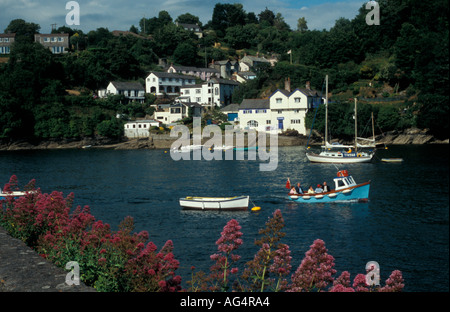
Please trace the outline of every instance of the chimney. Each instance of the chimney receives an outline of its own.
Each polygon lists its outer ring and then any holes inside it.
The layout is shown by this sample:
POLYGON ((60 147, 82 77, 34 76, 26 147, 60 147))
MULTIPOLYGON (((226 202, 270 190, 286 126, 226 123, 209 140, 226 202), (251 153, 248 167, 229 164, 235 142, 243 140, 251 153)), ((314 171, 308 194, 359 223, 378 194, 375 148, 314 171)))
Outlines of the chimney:
POLYGON ((306 84, 306 89, 311 90, 310 81, 307 81, 306 84))
POLYGON ((285 90, 288 90, 286 91, 291 92, 290 79, 290 78, 289 76, 286 80, 285 78, 285 90))

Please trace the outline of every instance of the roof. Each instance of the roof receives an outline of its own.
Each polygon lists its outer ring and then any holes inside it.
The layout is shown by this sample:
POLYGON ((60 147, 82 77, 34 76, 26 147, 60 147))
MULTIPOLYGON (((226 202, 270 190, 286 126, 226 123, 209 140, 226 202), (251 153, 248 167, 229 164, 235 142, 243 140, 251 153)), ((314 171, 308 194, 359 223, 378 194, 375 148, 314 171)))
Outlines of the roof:
POLYGON ((239 110, 246 109, 270 109, 270 103, 269 99, 244 99, 241 104, 239 108, 239 110))
POLYGON ((109 82, 114 85, 115 88, 119 90, 140 90, 144 91, 145 90, 143 86, 138 82, 127 82, 111 81, 113 82, 109 82))
POLYGON ((127 124, 134 123, 159 123, 159 121, 153 120, 133 120, 135 121, 130 121, 126 122, 127 124))
POLYGON ((69 34, 67 33, 53 33, 51 34, 34 34, 35 38, 38 37, 54 37, 58 36, 69 37, 69 34))
POLYGON ((0 37, 5 38, 10 38, 15 37, 16 33, 2 33, 1 32, 0 37))
POLYGON ((160 78, 170 78, 187 79, 195 79, 195 77, 191 76, 177 74, 173 73, 161 72, 150 72, 150 74, 154 74, 156 76, 160 78))
POLYGON ((237 82, 232 80, 219 78, 211 78, 210 82, 211 81, 215 83, 224 84, 236 85, 237 86, 241 84, 237 82))
POLYGON ((202 68, 186 66, 172 65, 171 68, 172 66, 175 70, 184 71, 202 72, 211 72, 218 73, 220 72, 216 69, 212 68, 202 68))
POLYGON ((225 112, 237 112, 239 110, 240 106, 239 104, 230 104, 226 106, 221 109, 220 110, 220 111, 225 112))
POLYGON ((262 57, 253 56, 247 55, 246 57, 245 55, 243 59, 247 58, 253 62, 264 62, 266 63, 270 62, 266 59, 262 57))
POLYGON ((321 96, 321 93, 317 92, 319 91, 303 88, 297 88, 292 92, 295 92, 297 90, 308 96, 321 96))
POLYGON ((272 97, 275 93, 279 92, 286 96, 287 97, 289 97, 291 93, 292 92, 287 91, 289 90, 281 89, 277 89, 275 92, 274 91, 270 97, 272 97))

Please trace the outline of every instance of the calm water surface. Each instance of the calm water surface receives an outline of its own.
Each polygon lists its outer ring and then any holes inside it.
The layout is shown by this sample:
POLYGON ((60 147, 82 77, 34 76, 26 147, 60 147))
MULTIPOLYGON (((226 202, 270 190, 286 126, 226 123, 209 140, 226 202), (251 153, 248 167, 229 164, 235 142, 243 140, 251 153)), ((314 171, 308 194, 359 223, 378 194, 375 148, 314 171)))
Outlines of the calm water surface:
POLYGON ((285 186, 286 178, 290 176, 292 183, 300 182, 304 185, 315 185, 327 180, 330 184, 337 171, 333 164, 310 164, 305 156, 305 147, 285 147, 279 149, 279 162, 277 170, 270 172, 259 172, 259 161, 175 161, 163 150, 137 150, 125 151, 103 150, 69 150, 0 152, 0 184, 6 183, 12 174, 17 174, 21 186, 34 178, 43 192, 61 191, 66 195, 74 191, 76 205, 89 205, 96 218, 110 224, 114 229, 128 215, 135 219, 136 231, 147 230, 151 239, 160 249, 168 239, 174 242, 176 256, 181 266, 178 272, 185 281, 189 279, 191 265, 206 272, 212 263, 208 256, 217 251, 216 242, 224 225, 232 218, 237 219, 242 227, 244 244, 238 249, 243 261, 251 260, 258 249, 253 242, 259 237, 258 232, 276 209, 281 209, 285 222, 285 242, 291 247, 293 269, 297 268, 313 241, 318 238, 324 240, 329 253, 334 256, 338 275, 345 270, 350 271, 352 280, 357 273, 365 273, 365 264, 369 261, 376 261, 380 264, 382 285, 393 270, 401 270, 406 284, 405 291, 449 291, 449 145, 437 146, 392 146, 387 150, 379 150, 375 162, 367 164, 351 164, 346 166, 357 182, 372 180, 369 203, 296 204, 287 199, 285 186), (254 204, 261 207, 260 212, 218 212, 184 211, 179 208, 178 198, 188 196, 232 196, 242 194, 249 195, 254 204), (381 163, 378 159, 383 157, 404 157, 402 164, 381 163))

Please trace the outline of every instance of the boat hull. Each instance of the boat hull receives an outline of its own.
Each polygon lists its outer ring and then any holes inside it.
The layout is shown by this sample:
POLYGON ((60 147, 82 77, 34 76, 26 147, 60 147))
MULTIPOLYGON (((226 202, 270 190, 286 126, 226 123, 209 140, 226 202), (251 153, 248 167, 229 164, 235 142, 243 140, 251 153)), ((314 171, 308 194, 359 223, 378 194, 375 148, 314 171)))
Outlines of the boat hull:
POLYGON ((17 199, 18 198, 26 195, 26 194, 34 192, 34 191, 29 192, 19 191, 12 191, 14 192, 10 192, 6 193, 0 192, 0 200, 4 200, 8 198, 13 198, 17 199))
POLYGON ((289 197, 292 201, 302 203, 313 203, 336 202, 359 201, 364 202, 368 201, 369 195, 370 185, 370 181, 353 186, 343 189, 337 190, 339 191, 333 190, 326 193, 311 194, 293 195, 289 195, 289 197))
POLYGON ((372 154, 368 156, 356 156, 358 155, 352 156, 326 156, 314 153, 310 152, 312 153, 306 153, 306 155, 310 162, 327 163, 360 163, 371 162, 372 158, 373 158, 373 154, 372 154))
POLYGON ((241 210, 247 210, 249 203, 249 196, 238 196, 234 197, 192 197, 180 198, 179 202, 181 207, 185 210, 224 210, 228 211, 241 210))

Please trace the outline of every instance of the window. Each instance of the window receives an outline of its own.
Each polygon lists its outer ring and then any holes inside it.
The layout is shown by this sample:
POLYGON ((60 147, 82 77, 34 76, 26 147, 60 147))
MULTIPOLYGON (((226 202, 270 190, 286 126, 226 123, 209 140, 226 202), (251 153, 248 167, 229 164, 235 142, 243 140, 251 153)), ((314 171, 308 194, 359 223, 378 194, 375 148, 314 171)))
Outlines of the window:
POLYGON ((301 99, 301 98, 296 97, 295 99, 294 97, 294 102, 296 103, 300 103, 301 99))
POLYGON ((299 119, 291 119, 291 124, 300 124, 301 122, 301 120, 299 119))
POLYGON ((215 89, 215 95, 218 95, 219 93, 219 89, 217 86, 215 89))
POLYGON ((190 95, 190 90, 185 90, 184 94, 188 95, 189 93, 190 95))
POLYGON ((8 46, 6 47, 0 47, 0 54, 9 54, 10 52, 10 47, 8 46))
POLYGON ((282 110, 278 110, 278 112, 277 110, 278 114, 282 114, 282 110))
POLYGON ((250 127, 258 127, 258 122, 255 120, 251 120, 247 122, 247 126, 250 127))
POLYGON ((299 111, 301 110, 296 109, 295 111, 294 109, 294 113, 296 113, 296 114, 301 112, 299 111))
POLYGON ((266 124, 269 125, 271 124, 271 120, 266 120, 266 124))
POLYGON ((276 103, 278 104, 282 103, 282 99, 280 98, 276 98, 276 103))
POLYGON ((196 89, 196 94, 201 94, 201 89, 196 89))
POLYGON ((50 42, 50 38, 46 37, 44 38, 44 42, 50 42))
POLYGON ((252 112, 252 110, 243 110, 243 113, 246 114, 251 114, 252 112))
POLYGON ((58 37, 58 42, 64 42, 64 38, 62 37, 58 37))

